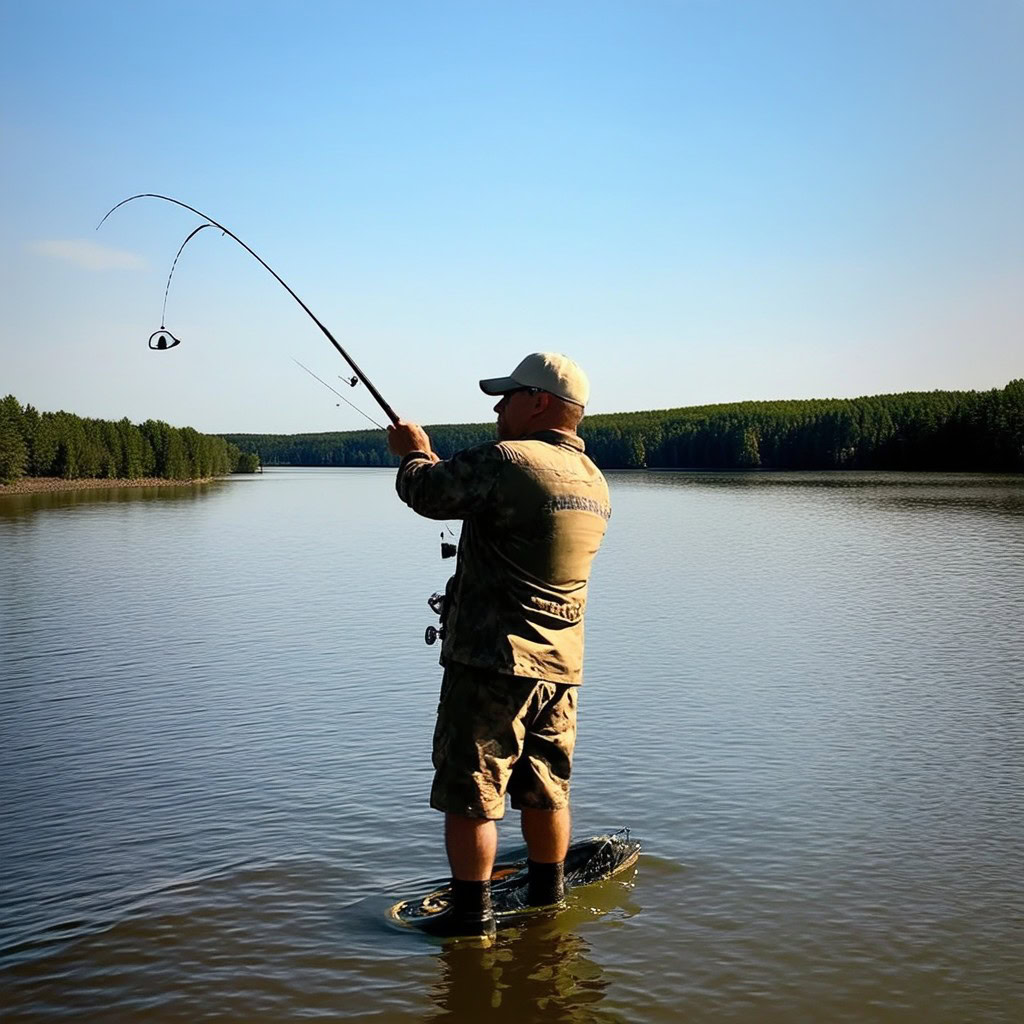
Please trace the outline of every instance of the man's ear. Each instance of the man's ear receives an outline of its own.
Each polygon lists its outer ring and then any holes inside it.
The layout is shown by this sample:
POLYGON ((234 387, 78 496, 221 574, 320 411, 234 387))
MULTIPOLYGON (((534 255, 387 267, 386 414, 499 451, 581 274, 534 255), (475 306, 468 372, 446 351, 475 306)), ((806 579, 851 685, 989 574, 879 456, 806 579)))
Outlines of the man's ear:
POLYGON ((539 415, 547 411, 550 406, 552 399, 552 395, 543 391, 538 391, 534 396, 534 415, 539 415))

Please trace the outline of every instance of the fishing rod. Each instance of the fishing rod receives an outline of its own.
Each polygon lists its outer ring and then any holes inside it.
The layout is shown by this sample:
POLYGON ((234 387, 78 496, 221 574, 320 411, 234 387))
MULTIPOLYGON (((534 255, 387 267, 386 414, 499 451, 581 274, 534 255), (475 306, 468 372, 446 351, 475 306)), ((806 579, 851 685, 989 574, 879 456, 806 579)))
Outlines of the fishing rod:
POLYGON ((355 387, 356 378, 363 383, 374 399, 393 424, 398 425, 398 416, 351 357, 323 323, 316 316, 287 283, 251 248, 229 229, 201 211, 179 200, 165 195, 146 193, 128 197, 117 204, 106 213, 97 226, 97 231, 110 215, 122 206, 137 199, 153 198, 171 203, 192 212, 207 222, 196 228, 183 242, 172 265, 165 290, 164 303, 160 329, 150 336, 149 347, 154 350, 163 351, 179 345, 181 341, 164 327, 168 291, 177 261, 188 242, 203 229, 210 226, 215 227, 242 247, 274 277, 313 321, 355 373, 356 377, 348 382, 355 387))

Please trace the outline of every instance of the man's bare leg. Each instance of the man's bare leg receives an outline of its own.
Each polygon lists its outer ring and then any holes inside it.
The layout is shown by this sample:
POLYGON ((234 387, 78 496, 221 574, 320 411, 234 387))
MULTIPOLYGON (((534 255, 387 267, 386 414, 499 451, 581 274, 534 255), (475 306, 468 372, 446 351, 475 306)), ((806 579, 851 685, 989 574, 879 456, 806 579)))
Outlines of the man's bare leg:
POLYGON ((569 845, 571 832, 571 815, 567 807, 556 811, 545 811, 526 808, 522 810, 522 831, 527 843, 529 854, 528 902, 535 906, 545 906, 559 903, 564 897, 564 862, 569 845))
POLYGON ((486 881, 490 879, 496 855, 497 845, 497 829, 494 821, 465 817, 447 812, 445 819, 445 831, 446 849, 453 877, 465 881, 486 881))
POLYGON ((528 848, 530 860, 539 863, 555 863, 564 861, 570 843, 571 827, 570 809, 566 808, 552 811, 523 808, 521 812, 522 832, 528 848))
POLYGON ((479 940, 486 945, 492 941, 496 931, 496 923, 491 904, 490 878, 496 853, 497 831, 494 822, 445 813, 445 842, 452 874, 451 899, 448 908, 429 917, 418 926, 424 931, 442 938, 479 940))

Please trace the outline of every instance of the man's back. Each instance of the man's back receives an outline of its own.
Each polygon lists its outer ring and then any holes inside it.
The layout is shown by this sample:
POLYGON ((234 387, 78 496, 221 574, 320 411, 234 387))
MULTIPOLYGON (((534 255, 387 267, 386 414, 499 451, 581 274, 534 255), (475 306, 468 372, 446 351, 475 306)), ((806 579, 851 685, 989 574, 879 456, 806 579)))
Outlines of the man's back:
POLYGON ((584 453, 583 442, 574 434, 549 429, 523 439, 476 446, 438 464, 411 457, 398 476, 398 493, 417 512, 437 518, 464 518, 456 574, 448 589, 449 602, 441 661, 454 661, 503 673, 563 683, 579 683, 582 677, 583 625, 590 565, 603 538, 610 513, 608 489, 603 475, 584 453))

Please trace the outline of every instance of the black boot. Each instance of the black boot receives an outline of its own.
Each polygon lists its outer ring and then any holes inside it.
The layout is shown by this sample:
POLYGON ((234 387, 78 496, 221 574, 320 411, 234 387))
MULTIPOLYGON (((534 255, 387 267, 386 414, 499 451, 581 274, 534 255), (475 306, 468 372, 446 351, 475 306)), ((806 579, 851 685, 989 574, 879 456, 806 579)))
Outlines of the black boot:
POLYGON ((534 907, 552 906, 562 903, 565 893, 564 876, 564 861, 553 863, 542 863, 528 860, 528 888, 527 901, 528 905, 534 907))
POLYGON ((489 881, 465 881, 452 878, 451 904, 444 910, 424 918, 416 923, 417 927, 427 934, 446 939, 472 940, 482 945, 490 945, 496 933, 496 924, 491 905, 489 881))

